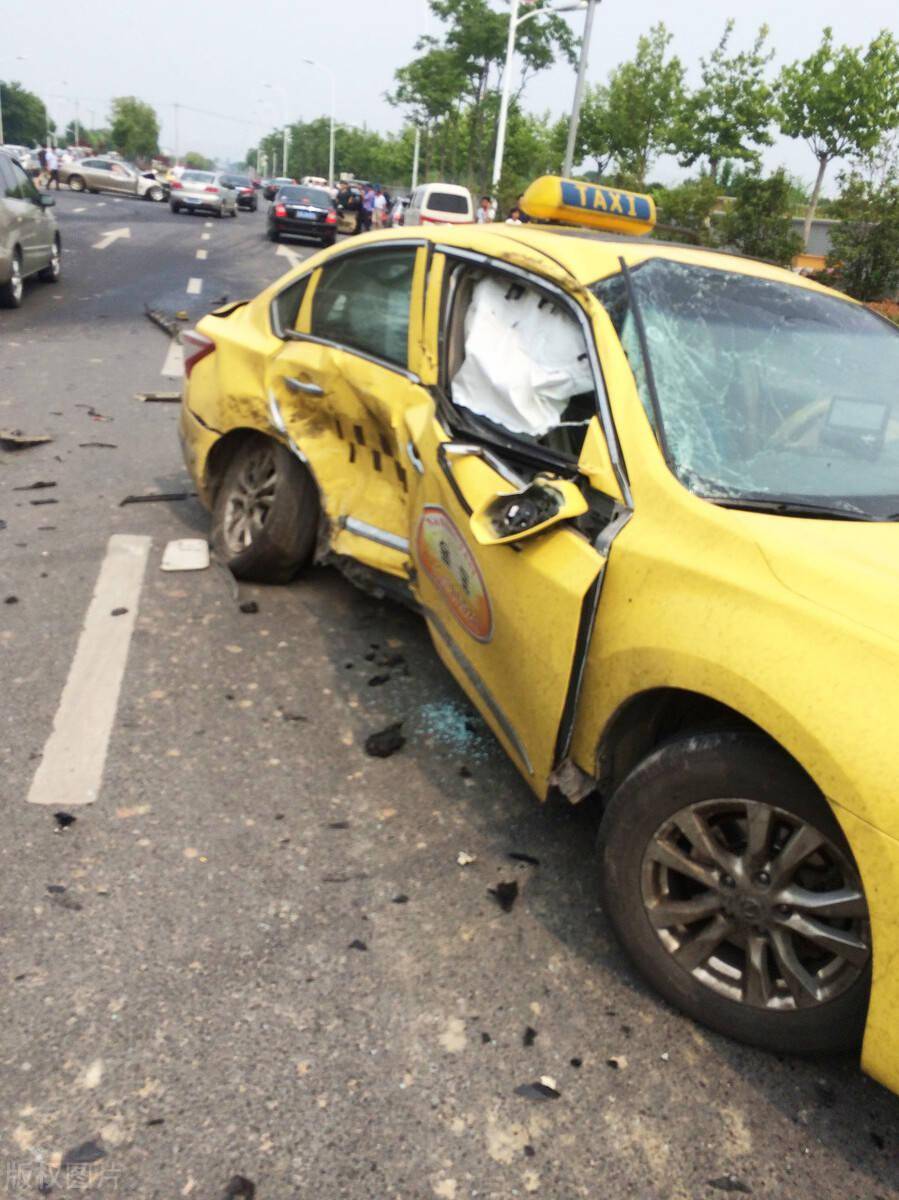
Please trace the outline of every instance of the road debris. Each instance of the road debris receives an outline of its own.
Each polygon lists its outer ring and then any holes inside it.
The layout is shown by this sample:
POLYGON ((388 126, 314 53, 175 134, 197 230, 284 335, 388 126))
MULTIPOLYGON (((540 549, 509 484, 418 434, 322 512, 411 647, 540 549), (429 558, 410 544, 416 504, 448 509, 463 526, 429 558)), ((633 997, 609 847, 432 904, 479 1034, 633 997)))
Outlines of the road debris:
POLYGON ((542 1102, 559 1099, 561 1094, 558 1089, 542 1079, 533 1083, 520 1085, 514 1089, 516 1095, 535 1102, 542 1102))
POLYGON ((611 1056, 606 1060, 608 1066, 614 1070, 626 1070, 628 1063, 626 1056, 621 1055, 619 1056, 611 1056))
POLYGON ((196 497, 197 492, 176 492, 174 493, 150 493, 139 495, 129 495, 120 502, 119 507, 134 504, 155 502, 180 501, 196 497))
POLYGON ((161 310, 151 308, 145 304, 145 314, 148 319, 172 338, 177 338, 180 334, 180 328, 175 319, 169 316, 161 310))
POLYGON ((11 489, 13 491, 28 491, 54 488, 58 485, 56 481, 52 481, 38 480, 31 484, 18 486, 11 489))
POLYGON ((14 605, 19 603, 19 598, 15 595, 8 595, 4 600, 4 604, 9 605, 14 605))
POLYGON ((540 866, 540 860, 532 855, 522 852, 510 851, 507 856, 511 860, 521 862, 529 865, 536 866, 540 866))
POLYGON ((390 681, 392 677, 389 673, 383 673, 381 674, 376 674, 368 679, 368 686, 373 687, 380 686, 390 681))
POLYGON ((254 1200, 256 1192, 256 1186, 254 1182, 242 1175, 235 1175, 230 1180, 222 1196, 222 1200, 254 1200))
POLYGON ((63 830, 74 824, 77 818, 73 815, 63 810, 60 810, 53 813, 53 817, 59 830, 63 830))
POLYGON ((67 895, 67 889, 61 885, 47 885, 47 891, 50 895, 50 899, 53 904, 70 911, 81 911, 83 907, 79 901, 67 895))
POLYGON ((239 612, 250 615, 259 613, 259 604, 254 600, 249 600, 239 603, 239 612))
POLYGON ((727 1175, 722 1177, 708 1181, 708 1186, 716 1190, 724 1192, 752 1195, 752 1188, 747 1184, 733 1175, 727 1175))
POLYGON ((539 1032, 531 1026, 527 1026, 522 1037, 522 1043, 524 1047, 529 1047, 533 1046, 539 1032))
POLYGON ((367 951, 368 947, 366 943, 360 939, 355 939, 349 944, 348 949, 360 951, 367 951))
POLYGON ((90 1140, 79 1144, 66 1152, 61 1163, 63 1167, 88 1164, 99 1161, 107 1156, 106 1152, 99 1144, 97 1140, 90 1140))
POLYGON ((149 392, 147 393, 135 393, 134 398, 137 402, 151 403, 180 403, 181 399, 181 392, 149 392))
POLYGON ((116 617, 127 614, 129 610, 125 607, 116 607, 111 610, 110 614, 112 617, 116 617))
POLYGON ((583 1061, 581 1057, 575 1056, 570 1059, 570 1064, 573 1068, 578 1069, 582 1068, 583 1061))
POLYGON ((55 439, 45 435, 28 435, 19 430, 0 430, 0 448, 7 451, 14 452, 44 444, 50 443, 55 439))
POLYGON ((460 851, 457 855, 456 861, 459 866, 462 867, 473 864, 477 861, 477 857, 465 851, 460 851))
POLYGON ((161 570, 169 572, 201 570, 208 568, 210 561, 210 555, 208 543, 203 538, 185 538, 168 542, 165 548, 161 562, 161 570))
POLYGON ((58 499, 54 498, 47 498, 43 499, 34 499, 29 501, 30 505, 35 506, 39 506, 54 505, 59 503, 58 499))
POLYGON ((393 897, 391 901, 393 904, 402 905, 406 904, 410 901, 408 895, 402 893, 393 897))
POLYGON ((499 881, 495 887, 488 889, 488 893, 494 897, 501 908, 506 913, 510 912, 514 905, 518 895, 519 889, 517 881, 499 881))
POLYGON ((116 449, 118 448, 117 444, 95 441, 90 441, 92 442, 79 443, 79 448, 103 448, 116 449))
POLYGON ((369 735, 364 744, 365 751, 370 757, 386 758, 391 756, 402 748, 406 741, 402 733, 403 721, 394 723, 382 730, 369 735))

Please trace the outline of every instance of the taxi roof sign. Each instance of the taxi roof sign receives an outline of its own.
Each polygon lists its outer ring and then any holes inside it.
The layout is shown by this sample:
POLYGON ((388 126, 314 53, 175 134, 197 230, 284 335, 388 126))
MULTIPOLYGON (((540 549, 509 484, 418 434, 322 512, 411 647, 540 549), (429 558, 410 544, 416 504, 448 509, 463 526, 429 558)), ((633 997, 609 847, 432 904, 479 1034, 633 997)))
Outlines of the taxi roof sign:
POLYGON ((545 175, 532 182, 523 195, 520 204, 526 215, 535 221, 559 222, 612 232, 639 235, 649 233, 655 225, 656 211, 652 196, 554 176, 545 175))

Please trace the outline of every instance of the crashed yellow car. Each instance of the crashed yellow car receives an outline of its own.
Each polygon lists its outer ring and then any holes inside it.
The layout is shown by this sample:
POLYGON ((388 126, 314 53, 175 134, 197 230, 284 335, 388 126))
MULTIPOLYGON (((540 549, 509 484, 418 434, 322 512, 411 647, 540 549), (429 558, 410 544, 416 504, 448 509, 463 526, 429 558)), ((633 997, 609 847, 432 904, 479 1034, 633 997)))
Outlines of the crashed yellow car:
POLYGON ((524 209, 543 224, 415 228, 372 234, 313 256, 251 301, 212 313, 188 336, 181 432, 186 460, 213 518, 213 544, 239 577, 286 581, 311 560, 335 562, 354 580, 410 602, 426 621, 439 655, 537 795, 603 796, 598 869, 605 912, 641 971, 669 1001, 717 1031, 772 1049, 815 1053, 863 1044, 863 1066, 899 1091, 899 448, 899 331, 855 302, 760 261, 626 235, 653 226, 651 198, 545 177, 525 196, 524 209))

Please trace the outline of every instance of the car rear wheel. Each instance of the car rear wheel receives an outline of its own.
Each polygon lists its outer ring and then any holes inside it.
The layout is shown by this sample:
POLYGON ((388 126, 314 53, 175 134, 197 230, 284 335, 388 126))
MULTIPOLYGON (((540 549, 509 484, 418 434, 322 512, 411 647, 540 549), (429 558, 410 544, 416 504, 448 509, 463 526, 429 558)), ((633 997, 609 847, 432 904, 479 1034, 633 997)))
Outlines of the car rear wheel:
POLYGON ((320 514, 316 485, 308 469, 278 441, 255 434, 244 441, 227 468, 216 496, 213 511, 213 544, 217 554, 238 578, 259 582, 280 583, 289 581, 310 558, 314 549, 320 514))
POLYGON ((82 177, 78 175, 70 175, 68 181, 68 185, 70 189, 76 192, 81 192, 85 190, 85 183, 82 177))
POLYGON ((154 186, 147 190, 146 196, 149 201, 156 202, 162 201, 164 197, 164 192, 162 187, 154 186))
POLYGON ((61 251, 58 237, 54 239, 53 246, 52 244, 48 265, 40 271, 39 278, 46 282, 53 283, 58 281, 61 276, 61 251))
POLYGON ((603 906, 616 932, 641 971, 669 1002, 710 1027, 733 1038, 779 1052, 828 1053, 856 1047, 863 1032, 871 974, 871 938, 863 886, 846 839, 820 792, 795 761, 761 736, 738 733, 709 733, 667 743, 638 765, 617 789, 603 818, 599 838, 603 906))
POLYGON ((279 232, 275 229, 270 227, 267 231, 267 236, 269 241, 275 242, 279 242, 280 238, 279 232))
POLYGON ((8 308, 17 308, 21 306, 24 288, 22 272, 22 258, 20 249, 16 248, 13 253, 11 264, 10 279, 4 284, 0 285, 0 306, 8 308))

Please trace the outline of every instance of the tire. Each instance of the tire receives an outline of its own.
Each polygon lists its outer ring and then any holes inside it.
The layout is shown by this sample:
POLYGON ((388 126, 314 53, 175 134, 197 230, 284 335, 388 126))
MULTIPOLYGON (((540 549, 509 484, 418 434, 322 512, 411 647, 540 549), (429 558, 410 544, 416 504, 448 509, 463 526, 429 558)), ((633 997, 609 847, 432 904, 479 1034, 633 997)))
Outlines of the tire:
POLYGON ((24 289, 24 282, 22 274, 22 256, 21 251, 17 246, 13 252, 10 279, 4 284, 0 284, 0 307, 13 309, 21 307, 24 289))
POLYGON ((59 238, 55 236, 50 261, 47 267, 43 268, 39 273, 39 277, 43 282, 54 283, 58 282, 61 276, 61 249, 59 238))
POLYGON ((609 803, 599 833, 602 903, 614 930, 640 971, 670 1003, 721 1034, 776 1052, 810 1054, 838 1052, 857 1047, 863 1033, 871 975, 870 938, 863 889, 847 842, 821 793, 794 760, 761 735, 734 732, 701 734, 672 741, 653 752, 622 782, 609 803), (846 885, 856 893, 851 912, 842 921, 817 911, 813 919, 850 941, 845 958, 815 946, 786 922, 812 920, 811 906, 794 899, 811 891, 836 891, 846 885), (789 987, 779 947, 785 945, 813 985, 830 993, 814 998, 796 980, 789 987), (784 850, 802 829, 804 839, 822 839, 819 850, 802 856, 788 873, 784 850), (746 839, 750 813, 760 838, 758 855, 752 855, 746 839), (777 900, 783 886, 793 886, 790 905, 777 900), (753 946, 760 970, 753 970, 749 951, 753 946), (833 967, 829 983, 817 973, 833 967), (682 904, 691 903, 693 911, 685 915, 682 904), (674 913, 666 905, 681 904, 674 913), (720 941, 722 923, 728 930, 720 941))
POLYGON ((92 188, 88 188, 86 190, 91 194, 95 194, 93 195, 99 194, 100 189, 92 188))
POLYGON ((71 190, 79 193, 85 191, 85 183, 83 178, 78 175, 70 175, 68 181, 68 185, 71 190))
POLYGON ((280 241, 280 236, 279 232, 275 229, 270 227, 267 231, 267 236, 269 240, 276 243, 280 241))
POLYGON ((336 237, 332 236, 321 240, 321 244, 322 248, 326 248, 331 247, 335 245, 336 237))
POLYGON ((147 191, 146 196, 147 200, 153 202, 158 202, 162 201, 164 197, 164 193, 162 187, 152 187, 147 191))
POLYGON ((232 210, 230 214, 232 218, 232 219, 236 219, 238 215, 238 210, 236 206, 232 210))
POLYGON ((220 206, 215 212, 216 217, 219 219, 223 219, 224 215, 223 209, 220 206))
POLYGON ((279 442, 261 435, 253 435, 243 442, 225 472, 213 505, 213 547, 237 578, 256 582, 287 583, 312 556, 319 524, 320 508, 316 486, 308 469, 279 442))
POLYGON ((181 205, 173 202, 170 205, 170 209, 173 214, 176 214, 180 213, 181 205))

